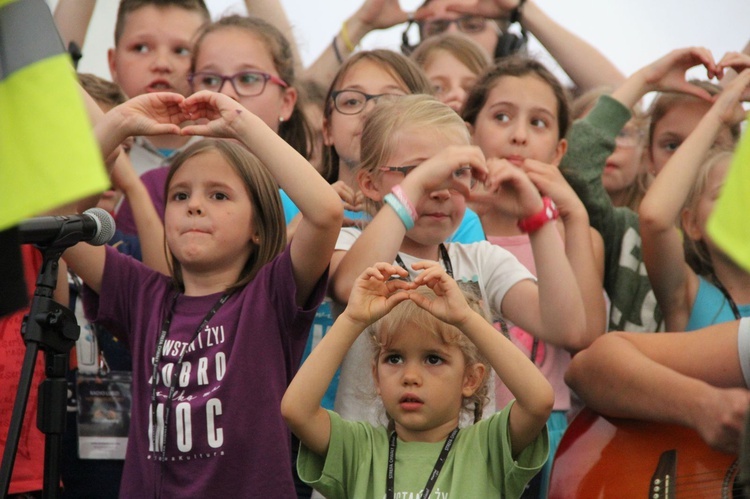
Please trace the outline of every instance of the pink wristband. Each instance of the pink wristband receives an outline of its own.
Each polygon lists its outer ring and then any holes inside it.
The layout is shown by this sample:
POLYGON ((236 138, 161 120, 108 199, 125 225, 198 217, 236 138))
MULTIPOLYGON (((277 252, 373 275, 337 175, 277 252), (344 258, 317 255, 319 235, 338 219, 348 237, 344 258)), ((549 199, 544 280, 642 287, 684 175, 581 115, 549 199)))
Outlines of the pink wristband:
POLYGON ((401 203, 405 207, 412 219, 416 222, 418 215, 414 206, 409 199, 399 184, 397 184, 390 190, 394 195, 401 203))

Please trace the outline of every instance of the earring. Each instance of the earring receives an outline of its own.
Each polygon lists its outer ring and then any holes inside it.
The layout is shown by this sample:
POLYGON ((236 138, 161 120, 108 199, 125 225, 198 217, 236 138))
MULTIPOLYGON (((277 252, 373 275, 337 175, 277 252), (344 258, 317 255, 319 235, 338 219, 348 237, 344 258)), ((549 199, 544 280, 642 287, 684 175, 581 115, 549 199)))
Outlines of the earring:
POLYGON ((282 123, 285 121, 285 118, 282 116, 279 117, 279 122, 282 123))

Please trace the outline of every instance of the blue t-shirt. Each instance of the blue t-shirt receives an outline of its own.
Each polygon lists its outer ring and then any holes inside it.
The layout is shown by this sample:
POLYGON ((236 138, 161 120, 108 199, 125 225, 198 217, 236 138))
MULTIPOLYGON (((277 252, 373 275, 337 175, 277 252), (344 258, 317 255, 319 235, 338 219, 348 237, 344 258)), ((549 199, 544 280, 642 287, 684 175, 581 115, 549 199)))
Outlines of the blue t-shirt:
MULTIPOLYGON (((466 244, 485 240, 485 235, 479 218, 477 214, 467 207, 462 222, 455 232, 446 242, 454 242, 466 244)), ((286 193, 280 189, 279 191, 281 198, 286 222, 288 225, 291 221, 300 211, 286 193)), ((344 217, 354 220, 360 220, 368 215, 364 212, 355 212, 344 209, 344 217)))

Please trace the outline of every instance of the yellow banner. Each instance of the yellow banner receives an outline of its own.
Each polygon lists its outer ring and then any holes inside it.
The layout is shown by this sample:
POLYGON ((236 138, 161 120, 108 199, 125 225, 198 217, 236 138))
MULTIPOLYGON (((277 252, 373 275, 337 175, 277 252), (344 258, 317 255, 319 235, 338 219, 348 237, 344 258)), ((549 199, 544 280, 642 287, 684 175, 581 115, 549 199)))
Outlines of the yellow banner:
POLYGON ((745 133, 736 150, 720 196, 717 200, 708 222, 708 231, 711 238, 724 252, 750 273, 750 133, 745 133))
POLYGON ((53 208, 102 191, 109 185, 99 150, 94 138, 68 54, 63 53, 33 63, 15 72, 0 82, 0 230, 13 226, 24 219, 53 208))

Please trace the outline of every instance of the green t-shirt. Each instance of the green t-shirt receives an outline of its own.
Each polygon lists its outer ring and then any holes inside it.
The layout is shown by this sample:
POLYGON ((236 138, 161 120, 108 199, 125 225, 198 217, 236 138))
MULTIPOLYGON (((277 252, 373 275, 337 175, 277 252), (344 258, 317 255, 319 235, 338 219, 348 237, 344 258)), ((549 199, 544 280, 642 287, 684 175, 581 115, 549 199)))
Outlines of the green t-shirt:
MULTIPOLYGON (((460 430, 430 496, 434 499, 501 497, 514 498, 519 497, 525 485, 541 468, 547 460, 549 445, 546 426, 535 441, 522 451, 516 460, 511 457, 508 421, 512 400, 505 409, 480 422, 460 430)), ((297 465, 300 478, 330 499, 338 498, 381 499, 385 497, 388 445, 388 433, 385 427, 343 420, 337 413, 329 411, 331 422, 331 436, 328 452, 325 458, 313 453, 302 444, 297 465)), ((394 499, 418 499, 445 443, 404 442, 399 439, 396 454, 394 492, 394 499)))

